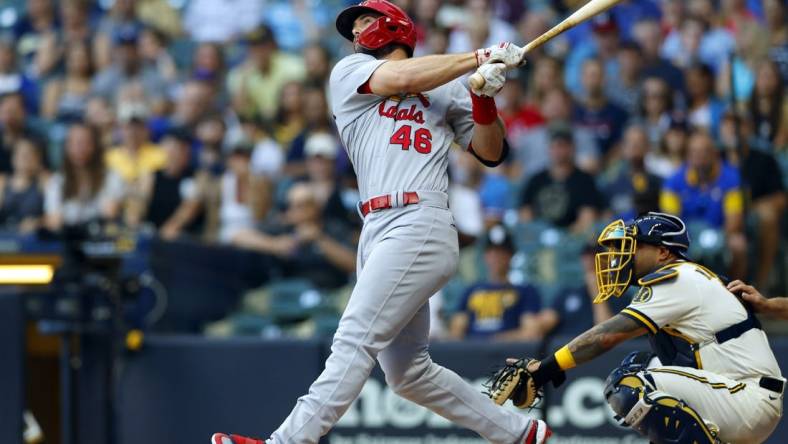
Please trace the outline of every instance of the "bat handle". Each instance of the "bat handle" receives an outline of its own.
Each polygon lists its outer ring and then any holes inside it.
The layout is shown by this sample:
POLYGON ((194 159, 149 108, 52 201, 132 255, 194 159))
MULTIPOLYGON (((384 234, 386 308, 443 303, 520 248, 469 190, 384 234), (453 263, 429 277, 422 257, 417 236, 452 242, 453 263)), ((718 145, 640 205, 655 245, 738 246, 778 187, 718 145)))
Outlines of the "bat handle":
POLYGON ((484 87, 486 82, 483 76, 479 72, 474 72, 469 78, 469 85, 475 90, 479 90, 484 87))
MULTIPOLYGON (((483 76, 477 71, 469 77, 468 81, 470 86, 475 90, 479 90, 484 87, 486 82, 483 76)), ((521 55, 521 61, 523 61, 527 52, 530 48, 527 46, 522 49, 521 55)), ((521 62, 521 66, 523 63, 521 62)))

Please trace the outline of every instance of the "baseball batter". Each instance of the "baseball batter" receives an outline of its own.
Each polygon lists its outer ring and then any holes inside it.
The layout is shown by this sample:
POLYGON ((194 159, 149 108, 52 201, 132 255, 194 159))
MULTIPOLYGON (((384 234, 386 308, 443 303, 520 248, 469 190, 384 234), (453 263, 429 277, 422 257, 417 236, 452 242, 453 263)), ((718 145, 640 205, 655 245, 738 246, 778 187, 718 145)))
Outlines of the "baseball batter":
MULTIPOLYGON (((649 213, 626 225, 621 219, 612 223, 600 234, 599 243, 604 250, 596 255, 596 266, 599 294, 595 302, 622 295, 634 281, 641 287, 630 305, 611 319, 590 329, 541 362, 533 360, 527 365, 527 374, 537 387, 548 381, 561 382, 565 371, 598 356, 626 339, 648 334, 654 352, 634 352, 608 377, 604 395, 622 425, 630 426, 656 444, 755 444, 764 442, 774 430, 782 414, 785 382, 764 332, 749 306, 728 290, 720 278, 703 266, 689 262, 686 254, 690 241, 683 221, 675 216, 659 213, 649 213)), ((522 390, 516 388, 509 398, 522 400, 522 390)))
MULTIPOLYGON (((453 372, 432 362, 428 352, 429 311, 428 300, 455 272, 458 260, 458 236, 447 203, 448 152, 453 143, 471 151, 483 164, 495 166, 505 158, 504 131, 492 98, 505 83, 504 72, 521 64, 519 47, 506 43, 469 53, 412 58, 416 37, 414 24, 404 11, 384 0, 368 0, 342 11, 335 22, 341 35, 354 42, 356 53, 338 61, 330 76, 331 106, 339 133, 357 173, 362 200, 358 210, 364 219, 357 259, 357 282, 336 333, 325 369, 281 426, 265 443, 318 443, 358 396, 377 360, 384 371, 387 383, 398 395, 426 407, 465 428, 473 430, 493 444, 542 444, 551 434, 545 423, 502 409, 453 372), (475 68, 485 79, 483 90, 469 92, 458 79, 475 68)), ((263 444, 261 440, 215 433, 212 444, 263 444)))

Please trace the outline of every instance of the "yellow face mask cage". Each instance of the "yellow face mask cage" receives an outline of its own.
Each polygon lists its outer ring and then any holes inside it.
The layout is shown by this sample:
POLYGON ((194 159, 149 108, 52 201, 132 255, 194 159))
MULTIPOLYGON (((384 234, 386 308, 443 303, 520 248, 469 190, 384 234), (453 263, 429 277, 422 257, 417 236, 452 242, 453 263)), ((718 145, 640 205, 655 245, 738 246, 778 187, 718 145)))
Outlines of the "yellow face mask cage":
POLYGON ((636 249, 636 227, 626 227, 624 221, 620 219, 611 223, 603 230, 598 239, 598 243, 605 250, 595 254, 595 267, 598 289, 598 293, 593 303, 601 303, 613 296, 619 297, 628 289, 633 273, 633 262, 636 249))

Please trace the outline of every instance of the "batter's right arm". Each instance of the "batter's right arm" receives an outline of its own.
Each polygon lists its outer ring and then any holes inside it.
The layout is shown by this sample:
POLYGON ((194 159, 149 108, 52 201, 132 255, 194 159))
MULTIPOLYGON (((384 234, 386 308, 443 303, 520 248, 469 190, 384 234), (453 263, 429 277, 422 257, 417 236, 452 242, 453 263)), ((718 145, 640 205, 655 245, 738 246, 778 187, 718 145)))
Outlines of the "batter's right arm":
POLYGON ((400 60, 391 60, 383 64, 374 72, 369 81, 369 87, 374 94, 382 96, 388 96, 404 92, 411 93, 425 92, 447 83, 478 67, 475 52, 468 53, 440 55, 431 55, 400 60))
POLYGON ((369 86, 374 95, 387 96, 400 93, 418 93, 431 90, 447 83, 461 76, 485 63, 496 62, 504 63, 509 70, 522 64, 522 57, 521 48, 508 42, 471 52, 457 54, 433 55, 397 60, 390 60, 379 67, 370 78, 369 86))

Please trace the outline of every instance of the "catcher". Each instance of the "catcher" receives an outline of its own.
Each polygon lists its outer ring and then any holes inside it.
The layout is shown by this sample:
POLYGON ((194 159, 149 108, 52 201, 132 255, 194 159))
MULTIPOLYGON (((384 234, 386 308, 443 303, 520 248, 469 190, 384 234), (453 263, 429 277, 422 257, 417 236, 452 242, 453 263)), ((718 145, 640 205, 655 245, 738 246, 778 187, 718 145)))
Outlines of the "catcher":
POLYGON ((567 370, 591 360, 628 339, 648 334, 653 352, 633 352, 607 378, 604 395, 621 425, 632 427, 655 444, 760 443, 766 440, 775 428, 782 414, 785 382, 766 337, 749 305, 730 292, 720 278, 703 266, 690 262, 686 255, 690 240, 682 220, 672 215, 651 212, 628 224, 618 219, 604 229, 598 241, 602 249, 595 257, 599 293, 594 302, 599 303, 613 296, 620 297, 632 283, 641 287, 631 304, 615 316, 583 333, 542 361, 528 359, 512 360, 494 376, 489 394, 500 405, 510 398, 517 407, 531 407, 548 381, 560 386, 567 370))

